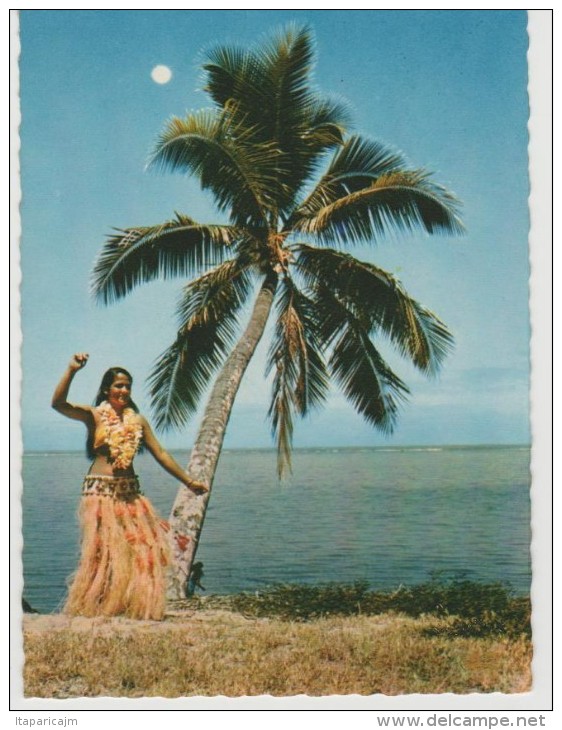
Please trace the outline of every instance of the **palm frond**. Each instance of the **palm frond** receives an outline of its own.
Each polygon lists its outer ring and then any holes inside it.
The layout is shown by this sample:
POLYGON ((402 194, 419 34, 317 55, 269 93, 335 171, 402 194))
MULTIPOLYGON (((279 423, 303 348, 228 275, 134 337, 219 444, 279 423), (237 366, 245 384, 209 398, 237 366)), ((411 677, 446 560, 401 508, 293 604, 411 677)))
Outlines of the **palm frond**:
POLYGON ((204 90, 208 93, 219 108, 223 109, 233 102, 240 106, 243 113, 253 109, 263 107, 267 100, 264 95, 264 91, 260 78, 263 74, 259 62, 251 51, 230 45, 221 45, 209 50, 206 54, 206 60, 202 66, 205 73, 204 84, 204 90))
POLYGON ((443 187, 431 181, 429 175, 422 171, 403 171, 397 170, 384 173, 368 185, 335 198, 344 188, 340 184, 331 188, 329 183, 315 193, 307 202, 308 208, 300 208, 292 221, 292 229, 310 234, 320 242, 345 244, 366 241, 375 241, 382 236, 393 231, 400 233, 421 230, 431 234, 439 233, 458 234, 464 230, 458 211, 459 204, 456 198, 443 187))
POLYGON ((139 284, 161 277, 166 278, 191 275, 201 269, 222 262, 229 254, 229 248, 241 233, 233 226, 200 224, 185 215, 177 214, 174 219, 156 226, 123 229, 108 238, 95 264, 92 274, 91 289, 96 298, 106 304, 123 297, 139 284))
POLYGON ((219 320, 224 314, 227 309, 239 310, 247 298, 251 285, 252 262, 245 255, 239 255, 235 259, 231 259, 189 283, 185 287, 177 308, 178 323, 180 331, 187 330, 196 325, 219 320))
POLYGON ((306 27, 292 23, 277 33, 255 51, 261 62, 266 73, 265 82, 269 84, 269 90, 271 97, 271 120, 274 139, 278 138, 282 131, 282 120, 292 121, 310 97, 310 78, 315 58, 314 40, 310 30, 306 27), (286 102, 291 108, 285 107, 286 102))
POLYGON ((388 433, 394 430, 400 404, 405 398, 409 391, 404 382, 393 372, 369 339, 365 331, 357 328, 350 323, 334 347, 329 364, 333 376, 340 384, 345 395, 355 408, 369 423, 388 433))
POLYGON ((319 320, 319 329, 325 345, 331 350, 328 366, 331 375, 340 385, 345 395, 359 413, 371 424, 385 432, 392 432, 398 413, 400 403, 404 401, 409 391, 404 382, 392 371, 370 339, 367 330, 359 320, 334 294, 325 287, 316 287, 314 298, 319 320))
POLYGON ((313 130, 332 126, 337 128, 338 146, 344 146, 343 131, 349 127, 352 123, 352 118, 349 104, 346 100, 330 95, 319 95, 311 98, 303 116, 307 119, 306 126, 313 130))
POLYGON ((296 135, 309 155, 314 154, 315 165, 319 162, 321 154, 331 149, 344 146, 344 133, 351 120, 348 104, 341 100, 327 97, 314 96, 309 99, 307 105, 302 111, 296 135))
POLYGON ((275 172, 279 155, 273 144, 266 141, 256 145, 251 126, 238 122, 232 112, 221 114, 211 111, 204 111, 188 115, 185 119, 174 117, 167 124, 158 141, 150 162, 152 167, 190 172, 198 178, 203 189, 212 190, 219 210, 229 212, 232 221, 239 225, 266 225, 268 218, 268 212, 274 205, 279 192, 278 188, 279 182, 275 172))
POLYGON ((315 170, 320 156, 327 150, 342 144, 344 128, 350 116, 344 102, 324 99, 311 87, 310 78, 314 62, 314 46, 311 32, 305 27, 290 25, 270 41, 254 50, 243 51, 234 47, 220 47, 211 51, 206 66, 206 87, 216 103, 230 114, 239 126, 248 129, 253 143, 257 145, 272 145, 278 154, 273 167, 278 184, 276 191, 276 213, 284 215, 294 208, 296 194, 315 170))
POLYGON ((195 412, 200 398, 213 376, 224 361, 233 345, 238 326, 238 314, 247 297, 251 287, 250 269, 237 260, 230 260, 188 284, 185 288, 178 309, 180 326, 176 340, 156 361, 149 379, 151 401, 156 417, 156 425, 161 428, 180 427, 195 412))
POLYGON ((382 269, 370 263, 361 261, 348 254, 330 249, 320 249, 304 244, 292 247, 292 251, 297 254, 295 265, 310 286, 321 284, 329 287, 338 298, 359 320, 370 334, 382 332, 389 337, 402 356, 409 358, 417 368, 428 374, 435 374, 453 345, 453 337, 442 321, 435 315, 409 296, 397 279, 382 269))
POLYGON ((289 193, 279 200, 279 211, 285 217, 294 207, 297 194, 314 173, 323 153, 342 143, 343 133, 349 117, 347 105, 324 98, 314 90, 310 82, 315 59, 315 52, 312 34, 307 27, 290 26, 282 35, 275 39, 267 51, 265 64, 270 70, 270 99, 268 111, 267 133, 277 144, 282 156, 284 172, 282 178, 289 193))
POLYGON ((344 196, 368 186, 381 176, 398 169, 405 169, 406 162, 402 155, 388 146, 378 142, 355 135, 348 138, 335 155, 328 169, 319 181, 313 190, 295 213, 295 220, 300 216, 309 217, 315 215, 319 210, 344 196))
POLYGON ((291 23, 285 28, 254 49, 242 49, 236 46, 220 45, 208 51, 203 66, 205 74, 205 89, 220 108, 224 109, 234 104, 249 125, 261 131, 264 139, 278 139, 280 113, 286 113, 290 115, 301 114, 301 108, 311 97, 309 82, 314 60, 314 46, 312 36, 308 29, 291 23), (287 108, 282 108, 284 101, 288 104, 287 108))
POLYGON ((300 192, 309 181, 314 178, 326 152, 341 146, 344 142, 344 136, 349 117, 347 106, 343 102, 312 95, 303 106, 299 118, 294 120, 293 128, 291 134, 286 134, 280 142, 284 160, 286 188, 292 193, 280 201, 279 209, 284 219, 290 219, 300 192))
POLYGON ((277 304, 277 318, 272 342, 268 356, 266 374, 275 370, 271 403, 269 413, 272 423, 273 434, 277 437, 278 455, 278 471, 280 478, 286 467, 290 469, 293 425, 293 414, 306 415, 311 407, 318 407, 325 401, 328 389, 328 375, 317 336, 313 304, 303 293, 298 290, 290 278, 286 277, 279 283, 279 294, 277 304))

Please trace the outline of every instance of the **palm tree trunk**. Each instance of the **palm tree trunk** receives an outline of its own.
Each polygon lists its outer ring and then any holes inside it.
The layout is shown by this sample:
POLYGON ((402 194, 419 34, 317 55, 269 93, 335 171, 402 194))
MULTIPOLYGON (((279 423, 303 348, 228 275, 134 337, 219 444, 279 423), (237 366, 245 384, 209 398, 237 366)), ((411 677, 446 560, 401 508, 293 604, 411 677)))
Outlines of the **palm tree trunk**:
POLYGON ((181 486, 174 503, 170 519, 173 557, 168 586, 168 597, 172 599, 185 598, 187 585, 204 520, 213 480, 232 408, 243 375, 263 334, 271 309, 278 276, 272 271, 266 277, 258 294, 247 328, 225 363, 214 384, 197 438, 193 448, 187 470, 191 477, 208 485, 209 493, 198 495, 181 486))

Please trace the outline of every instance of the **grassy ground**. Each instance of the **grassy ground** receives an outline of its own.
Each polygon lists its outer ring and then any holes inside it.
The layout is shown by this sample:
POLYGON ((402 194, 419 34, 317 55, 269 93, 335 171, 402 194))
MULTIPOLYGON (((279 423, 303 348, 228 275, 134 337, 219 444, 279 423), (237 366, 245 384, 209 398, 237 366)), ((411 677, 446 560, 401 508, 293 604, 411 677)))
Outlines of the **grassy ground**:
POLYGON ((428 585, 387 594, 370 593, 363 584, 316 587, 283 586, 258 594, 196 599, 176 604, 162 622, 134 621, 123 618, 99 618, 93 619, 27 615, 24 619, 24 692, 27 697, 148 697, 274 695, 378 694, 499 692, 510 693, 530 691, 532 648, 529 633, 529 600, 512 598, 504 589, 459 583, 447 586, 428 585), (456 614, 448 609, 457 601, 456 614))

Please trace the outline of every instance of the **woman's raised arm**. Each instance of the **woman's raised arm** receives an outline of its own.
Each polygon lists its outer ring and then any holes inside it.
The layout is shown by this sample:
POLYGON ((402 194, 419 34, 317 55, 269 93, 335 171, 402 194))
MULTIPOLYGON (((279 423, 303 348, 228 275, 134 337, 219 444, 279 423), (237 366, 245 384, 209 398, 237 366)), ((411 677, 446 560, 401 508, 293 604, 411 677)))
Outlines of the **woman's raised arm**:
POLYGON ((72 404, 68 402, 68 393, 75 374, 86 365, 89 355, 86 353, 76 353, 71 359, 69 365, 55 389, 52 399, 52 407, 58 412, 68 417, 85 422, 87 422, 91 416, 91 407, 89 406, 72 404))

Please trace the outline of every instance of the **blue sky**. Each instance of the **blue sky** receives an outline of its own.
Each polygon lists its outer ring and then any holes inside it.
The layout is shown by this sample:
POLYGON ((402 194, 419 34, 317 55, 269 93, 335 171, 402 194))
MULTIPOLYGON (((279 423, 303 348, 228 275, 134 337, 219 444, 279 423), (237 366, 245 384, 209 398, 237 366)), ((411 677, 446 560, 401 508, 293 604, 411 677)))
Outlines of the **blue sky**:
MULTIPOLYGON (((179 175, 146 172, 145 162, 159 132, 168 117, 207 106, 198 65, 203 50, 220 42, 251 43, 292 20, 311 25, 317 40, 316 82, 322 91, 344 96, 352 106, 355 130, 401 149, 414 166, 429 169, 462 200, 467 234, 458 238, 413 236, 389 239, 374 247, 354 248, 355 256, 375 261, 399 277, 411 294, 438 314, 455 334, 456 347, 437 380, 425 380, 403 361, 390 358, 413 392, 390 439, 369 428, 336 391, 325 409, 296 427, 295 446, 528 442, 529 319, 528 314, 528 223, 526 13, 522 11, 21 11, 20 16, 22 231, 21 241, 23 350, 22 418, 25 449, 70 449, 83 447, 82 427, 59 416, 48 407, 52 391, 73 351, 90 351, 90 363, 75 379, 70 398, 91 403, 104 369, 120 363, 135 374, 135 399, 150 419, 145 381, 154 360, 174 338, 174 310, 181 282, 156 283, 137 289, 127 299, 106 309, 95 304, 88 292, 90 270, 106 235, 115 227, 153 224, 169 218, 177 210, 201 220, 216 221, 211 199, 199 191, 196 182, 179 175), (157 64, 169 66, 173 75, 168 84, 155 84, 150 74, 157 64)), ((270 386, 263 377, 265 342, 241 389, 227 435, 227 447, 269 446, 271 442, 266 415, 270 386)), ((161 440, 171 448, 190 446, 200 415, 182 432, 165 434, 161 440)))

